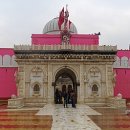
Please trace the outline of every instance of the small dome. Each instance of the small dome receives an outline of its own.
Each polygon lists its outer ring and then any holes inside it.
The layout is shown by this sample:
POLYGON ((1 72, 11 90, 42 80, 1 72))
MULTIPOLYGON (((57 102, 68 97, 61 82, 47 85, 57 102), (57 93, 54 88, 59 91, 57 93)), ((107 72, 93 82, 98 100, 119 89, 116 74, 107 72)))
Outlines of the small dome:
MULTIPOLYGON (((49 21, 45 26, 43 30, 43 34, 60 34, 60 30, 58 24, 58 19, 60 18, 56 17, 58 18, 55 18, 49 21)), ((72 22, 70 25, 70 29, 68 24, 68 29, 70 33, 72 33, 77 34, 77 30, 74 24, 72 22)), ((64 24, 62 24, 61 29, 62 31, 64 27, 64 24)))

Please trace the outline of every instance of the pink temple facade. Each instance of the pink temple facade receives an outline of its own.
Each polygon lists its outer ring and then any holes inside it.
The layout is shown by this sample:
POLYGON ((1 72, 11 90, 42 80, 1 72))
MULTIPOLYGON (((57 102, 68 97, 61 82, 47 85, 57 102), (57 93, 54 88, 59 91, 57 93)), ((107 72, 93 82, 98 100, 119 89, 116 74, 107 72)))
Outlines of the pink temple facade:
MULTIPOLYGON (((50 45, 61 44, 61 40, 60 36, 61 38, 60 34, 49 34, 51 35, 45 34, 32 34, 32 44, 35 45, 48 45, 48 44, 50 45)), ((70 40, 70 44, 75 45, 87 45, 85 44, 90 45, 98 45, 99 43, 99 37, 98 35, 88 34, 71 34, 70 40)))

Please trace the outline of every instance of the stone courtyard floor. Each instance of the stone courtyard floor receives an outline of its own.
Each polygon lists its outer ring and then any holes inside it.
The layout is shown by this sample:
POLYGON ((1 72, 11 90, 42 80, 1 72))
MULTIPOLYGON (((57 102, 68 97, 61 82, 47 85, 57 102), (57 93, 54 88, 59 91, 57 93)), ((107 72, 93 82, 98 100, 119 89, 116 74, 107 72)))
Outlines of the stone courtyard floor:
POLYGON ((80 105, 78 104, 76 108, 72 108, 69 104, 69 108, 64 108, 62 104, 56 105, 48 104, 41 108, 32 108, 12 109, 7 110, 6 106, 0 106, 0 130, 130 130, 130 115, 126 115, 125 113, 125 109, 116 109, 108 107, 93 107, 93 108, 86 105, 80 105))

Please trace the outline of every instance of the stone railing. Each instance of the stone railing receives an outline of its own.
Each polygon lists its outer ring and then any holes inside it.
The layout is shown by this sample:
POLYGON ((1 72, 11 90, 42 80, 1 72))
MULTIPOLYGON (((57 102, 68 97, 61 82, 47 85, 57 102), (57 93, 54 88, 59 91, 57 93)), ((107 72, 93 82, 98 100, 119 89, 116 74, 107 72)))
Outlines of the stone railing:
POLYGON ((30 107, 42 107, 47 103, 47 99, 46 98, 38 97, 37 97, 33 96, 35 97, 26 98, 24 99, 25 103, 24 105, 30 107))
POLYGON ((109 51, 117 51, 117 46, 108 46, 104 45, 100 46, 96 45, 14 45, 14 50, 94 50, 109 51))

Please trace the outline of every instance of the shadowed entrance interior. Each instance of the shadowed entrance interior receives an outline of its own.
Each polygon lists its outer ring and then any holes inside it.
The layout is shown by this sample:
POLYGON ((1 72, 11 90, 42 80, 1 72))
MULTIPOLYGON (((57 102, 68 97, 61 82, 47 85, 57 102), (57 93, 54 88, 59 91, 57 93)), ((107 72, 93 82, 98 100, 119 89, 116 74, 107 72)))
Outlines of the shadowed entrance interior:
POLYGON ((53 83, 54 89, 54 99, 55 101, 53 102, 58 103, 62 103, 62 92, 65 91, 69 94, 68 95, 70 94, 72 90, 74 91, 76 96, 75 99, 76 97, 76 103, 77 101, 77 85, 78 85, 76 81, 76 77, 75 73, 71 70, 67 68, 62 68, 64 69, 59 70, 56 75, 55 78, 55 82, 53 83), (57 94, 58 92, 59 94, 59 95, 57 94), (57 98, 58 96, 58 100, 57 98))

